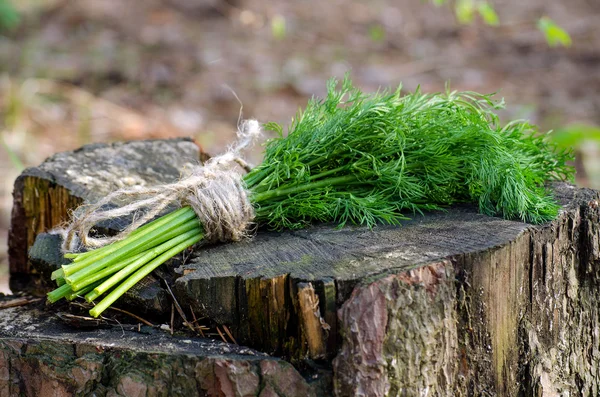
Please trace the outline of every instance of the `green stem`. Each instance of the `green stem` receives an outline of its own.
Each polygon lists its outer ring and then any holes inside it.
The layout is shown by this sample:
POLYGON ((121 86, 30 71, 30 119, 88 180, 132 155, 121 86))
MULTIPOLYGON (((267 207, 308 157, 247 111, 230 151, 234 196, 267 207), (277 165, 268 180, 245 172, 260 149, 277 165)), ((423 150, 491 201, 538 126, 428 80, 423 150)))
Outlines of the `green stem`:
POLYGON ((131 253, 131 255, 135 255, 142 252, 146 251, 159 245, 166 241, 171 240, 179 235, 195 229, 200 229, 200 224, 197 218, 193 218, 180 226, 162 235, 158 238, 149 242, 143 246, 140 247, 131 253))
POLYGON ((87 257, 80 261, 62 267, 66 276, 68 276, 84 268, 93 262, 97 262, 111 255, 122 248, 147 237, 151 233, 154 237, 164 231, 163 227, 167 225, 174 226, 189 219, 196 215, 190 207, 184 207, 158 220, 141 232, 132 234, 125 239, 121 241, 110 244, 98 250, 94 250, 95 254, 87 257))
POLYGON ((73 291, 79 291, 87 286, 107 277, 123 268, 127 266, 144 255, 145 254, 141 253, 130 258, 128 258, 108 266, 84 279, 78 281, 70 284, 73 291))
MULTIPOLYGON (((103 250, 108 249, 109 245, 105 245, 105 246, 91 250, 83 252, 77 253, 66 253, 64 256, 65 258, 73 260, 73 262, 78 262, 82 260, 91 256, 95 256, 99 254, 103 250)), ((137 235, 150 227, 155 224, 159 221, 170 221, 179 214, 177 210, 165 215, 141 226, 130 233, 129 237, 137 235)))
POLYGON ((67 284, 63 284, 63 285, 52 291, 47 294, 47 297, 49 302, 54 303, 59 300, 71 293, 72 291, 71 287, 67 284))
POLYGON ((92 256, 99 255, 101 251, 107 249, 108 245, 105 245, 105 246, 95 249, 84 252, 71 254, 65 254, 65 258, 69 258, 73 260, 74 263, 82 261, 84 259, 88 258, 92 256))
POLYGON ((325 187, 351 183, 357 180, 356 176, 352 175, 343 175, 345 176, 335 177, 304 184, 301 184, 287 188, 276 189, 265 192, 252 195, 251 199, 253 203, 258 203, 275 198, 276 197, 285 196, 313 189, 317 189, 325 187))
MULTIPOLYGON (((101 294, 96 291, 95 289, 97 286, 96 287, 85 294, 85 300, 90 303, 97 299, 101 294)), ((101 285, 100 283, 99 285, 101 285)))
POLYGON ((71 266, 84 265, 78 267, 77 270, 65 269, 66 281, 71 284, 83 278, 88 276, 96 271, 116 262, 129 255, 138 248, 179 226, 189 220, 196 217, 195 213, 191 208, 187 207, 188 211, 166 224, 159 225, 155 228, 149 228, 147 232, 132 241, 123 241, 114 244, 114 249, 110 250, 111 252, 98 261, 93 258, 88 258, 71 266), (126 244, 119 244, 124 242, 126 244))
MULTIPOLYGON (((130 255, 134 255, 151 248, 180 234, 198 226, 198 222, 197 219, 192 219, 182 225, 186 227, 182 229, 177 228, 163 235, 159 238, 150 242, 130 253, 130 255)), ((74 263, 95 254, 100 250, 109 246, 106 246, 98 249, 78 254, 71 254, 69 257, 73 258, 75 256, 74 263)), ((51 280, 57 280, 65 277, 63 268, 60 268, 51 273, 51 280)), ((172 214, 167 214, 163 218, 169 217, 172 219, 172 214)), ((146 229, 149 224, 148 224, 141 227, 146 229)), ((131 234, 138 233, 138 229, 131 234)), ((68 253, 64 256, 67 257, 68 253)))
POLYGON ((65 298, 69 301, 71 301, 78 297, 83 296, 84 296, 94 289, 96 286, 100 285, 103 281, 104 280, 100 280, 81 289, 77 291, 74 291, 66 295, 65 298))
MULTIPOLYGON (((65 276, 63 268, 62 267, 56 270, 51 273, 51 280, 55 280, 64 279, 65 276)), ((58 281, 57 282, 58 284, 58 281)))
MULTIPOLYGON (((248 174, 244 180, 249 190, 251 190, 256 196, 269 191, 265 185, 259 187, 259 184, 269 175, 270 169, 266 168, 259 171, 255 174, 248 174)), ((314 180, 338 173, 342 171, 354 168, 359 164, 369 161, 366 158, 361 161, 345 164, 334 169, 333 169, 312 175, 307 180, 314 180)), ((332 158, 336 158, 338 151, 334 151, 327 156, 317 156, 312 161, 305 161, 309 159, 300 159, 299 162, 305 162, 306 167, 312 170, 314 166, 321 164, 332 158)), ((387 152, 381 155, 381 157, 392 156, 402 151, 397 148, 393 148, 387 152)), ((362 140, 367 141, 376 138, 376 135, 364 137, 362 140)), ((315 156, 312 152, 311 157, 315 156)))
POLYGON ((264 168, 264 169, 250 173, 244 177, 244 181, 249 189, 259 184, 264 178, 268 176, 270 171, 272 171, 268 168, 264 168))
POLYGON ((199 228, 195 229, 182 234, 144 253, 138 258, 120 270, 100 285, 94 289, 95 294, 101 295, 128 276, 136 270, 157 256, 177 245, 189 238, 199 235, 203 236, 199 228))
POLYGON ((90 316, 97 317, 121 296, 131 288, 138 282, 152 272, 156 268, 174 256, 200 241, 203 237, 202 233, 193 236, 184 241, 165 252, 140 269, 117 287, 92 309, 90 311, 90 316))
MULTIPOLYGON (((158 249, 160 244, 173 239, 188 232, 201 233, 201 229, 196 219, 192 219, 183 225, 162 236, 158 239, 147 244, 130 253, 131 257, 110 265, 94 273, 88 277, 81 279, 70 284, 73 290, 77 291, 90 284, 107 277, 119 271, 148 255, 147 251, 156 248, 158 249)), ((153 258, 148 258, 144 263, 153 258)))
MULTIPOLYGON (((78 262, 82 260, 91 256, 96 256, 105 249, 108 249, 109 245, 105 245, 105 246, 84 252, 76 253, 68 253, 63 256, 69 259, 73 259, 73 262, 78 262)), ((150 227, 160 220, 161 221, 169 221, 178 215, 178 211, 174 211, 169 213, 142 226, 135 230, 130 233, 129 237, 137 235, 150 227)))
MULTIPOLYGON (((265 178, 269 176, 272 171, 273 170, 269 167, 258 171, 249 173, 244 179, 245 182, 249 190, 259 193, 264 191, 266 187, 257 187, 265 178)), ((335 157, 336 152, 334 152, 329 156, 315 156, 315 153, 311 153, 306 156, 304 156, 298 161, 306 163, 306 166, 310 168, 311 167, 319 164, 327 160, 332 157, 335 157), (311 157, 316 157, 311 161, 306 161, 311 157)), ((333 144, 335 142, 329 142, 329 144, 333 144)), ((333 141, 335 141, 339 138, 337 138, 333 141)))
POLYGON ((362 161, 358 161, 354 163, 349 164, 345 164, 336 168, 311 175, 311 176, 307 179, 311 181, 334 175, 343 171, 351 171, 356 168, 360 165, 368 161, 364 160, 362 161))

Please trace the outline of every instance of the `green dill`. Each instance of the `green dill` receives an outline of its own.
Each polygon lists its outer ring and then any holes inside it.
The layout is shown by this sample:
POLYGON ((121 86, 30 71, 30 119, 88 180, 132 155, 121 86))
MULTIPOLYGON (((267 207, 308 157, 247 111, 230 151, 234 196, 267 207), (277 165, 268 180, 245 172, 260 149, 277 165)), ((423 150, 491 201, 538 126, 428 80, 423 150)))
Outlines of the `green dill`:
MULTIPOLYGON (((256 221, 273 229, 296 229, 314 222, 335 222, 341 226, 351 223, 373 227, 380 223, 398 224, 412 214, 441 209, 457 203, 475 203, 483 214, 534 223, 543 223, 556 217, 559 206, 545 185, 548 181, 573 179, 573 168, 567 164, 573 158, 570 151, 560 150, 527 121, 514 121, 502 126, 495 112, 504 106, 491 96, 470 92, 447 92, 439 94, 424 94, 419 91, 402 95, 401 89, 364 94, 346 77, 341 84, 334 79, 329 81, 327 97, 311 99, 305 110, 298 113, 285 134, 282 126, 269 122, 265 127, 279 135, 266 144, 264 161, 244 177, 256 215, 256 221)), ((183 208, 141 227, 124 240, 87 253, 68 255, 74 261, 55 272, 52 278, 65 283, 48 296, 51 301, 83 294, 91 301, 108 294, 89 312, 96 317, 143 277, 174 255, 202 240, 204 233, 191 209, 183 208)))
POLYGON ((312 99, 305 110, 297 115, 285 137, 281 126, 271 123, 265 127, 278 133, 279 137, 268 142, 263 163, 251 171, 245 179, 257 212, 257 220, 277 229, 302 227, 313 221, 365 224, 371 227, 380 222, 396 224, 404 218, 403 214, 438 209, 460 202, 475 202, 482 213, 539 224, 557 216, 559 206, 544 185, 545 181, 572 178, 573 170, 567 163, 572 153, 559 150, 544 137, 539 135, 535 127, 524 121, 514 121, 502 127, 495 112, 503 106, 502 102, 494 102, 491 96, 468 92, 447 92, 443 94, 424 94, 419 91, 405 95, 385 91, 369 95, 363 93, 346 78, 339 89, 337 80, 329 80, 327 97, 323 100, 312 99))

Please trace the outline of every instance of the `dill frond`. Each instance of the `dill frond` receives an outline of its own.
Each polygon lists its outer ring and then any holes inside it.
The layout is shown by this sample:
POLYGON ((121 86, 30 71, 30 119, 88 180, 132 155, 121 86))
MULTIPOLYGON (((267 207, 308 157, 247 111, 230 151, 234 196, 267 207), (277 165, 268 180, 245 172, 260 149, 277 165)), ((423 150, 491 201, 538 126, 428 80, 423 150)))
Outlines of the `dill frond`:
POLYGON ((270 123, 265 126, 280 136, 267 143, 264 162, 248 174, 245 179, 257 211, 257 220, 276 229, 302 227, 313 221, 364 224, 372 227, 379 222, 395 224, 406 218, 404 213, 440 209, 455 203, 466 202, 477 203, 481 213, 533 223, 547 222, 557 215, 559 207, 543 183, 552 179, 572 179, 573 169, 566 162, 572 158, 571 153, 559 150, 526 121, 513 121, 501 127, 495 111, 503 107, 503 103, 494 101, 492 96, 469 92, 447 92, 439 94, 423 94, 419 90, 402 96, 399 89, 394 92, 382 91, 367 96, 354 86, 347 75, 340 85, 335 79, 329 81, 327 98, 310 100, 305 110, 296 114, 285 137, 281 125, 270 123))

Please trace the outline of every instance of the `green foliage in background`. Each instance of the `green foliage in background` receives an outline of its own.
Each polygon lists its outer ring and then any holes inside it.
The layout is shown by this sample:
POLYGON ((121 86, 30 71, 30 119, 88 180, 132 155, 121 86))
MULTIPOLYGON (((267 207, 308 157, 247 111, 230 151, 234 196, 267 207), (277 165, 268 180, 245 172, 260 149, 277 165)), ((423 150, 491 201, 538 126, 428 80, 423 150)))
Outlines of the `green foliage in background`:
POLYGON ((497 14, 494 8, 490 3, 486 2, 480 2, 477 7, 477 11, 483 20, 486 24, 491 26, 495 26, 499 24, 499 19, 497 14))
POLYGON ((580 123, 575 123, 556 130, 551 136, 554 142, 558 147, 568 149, 575 149, 578 154, 578 165, 583 173, 579 176, 581 180, 586 186, 598 189, 600 188, 600 158, 598 155, 600 152, 600 126, 580 123))
POLYGON ((20 21, 20 16, 19 14, 10 0, 0 0, 0 31, 5 30, 9 30, 13 29, 17 27, 20 21))
MULTIPOLYGON (((477 15, 481 18, 484 23, 491 26, 495 26, 499 25, 499 18, 494 7, 490 2, 477 0, 453 0, 453 6, 457 21, 461 24, 468 24, 472 23, 477 15)), ((569 47, 572 43, 572 39, 566 30, 562 28, 551 19, 545 16, 537 20, 537 27, 543 34, 549 46, 553 47, 560 46, 569 47)), ((431 0, 434 5, 441 6, 450 2, 447 0, 431 0)))
POLYGON ((586 142, 593 142, 600 143, 600 127, 586 124, 572 124, 557 130, 552 134, 552 138, 556 145, 562 148, 576 148, 581 146, 586 142))
POLYGON ((538 27, 545 37, 548 44, 552 47, 561 46, 568 47, 572 45, 572 40, 570 36, 564 29, 559 26, 551 19, 547 17, 542 17, 538 22, 538 27))
POLYGON ((376 25, 372 25, 369 29, 369 38, 374 42, 381 42, 385 40, 386 34, 384 27, 380 24, 374 24, 376 25))
MULTIPOLYGON (((496 26, 500 21, 493 5, 486 1, 470 0, 456 0, 454 3, 454 12, 459 23, 464 24, 468 24, 472 23, 477 15, 481 17, 484 23, 491 26, 496 26)), ((441 6, 449 2, 446 0, 432 0, 436 6, 441 6)))
POLYGON ((274 38, 278 40, 284 40, 287 34, 286 23, 286 19, 281 15, 275 15, 271 20, 271 33, 274 38))
POLYGON ((475 14, 475 8, 473 0, 457 0, 454 7, 455 14, 457 19, 460 24, 469 24, 473 22, 475 14))

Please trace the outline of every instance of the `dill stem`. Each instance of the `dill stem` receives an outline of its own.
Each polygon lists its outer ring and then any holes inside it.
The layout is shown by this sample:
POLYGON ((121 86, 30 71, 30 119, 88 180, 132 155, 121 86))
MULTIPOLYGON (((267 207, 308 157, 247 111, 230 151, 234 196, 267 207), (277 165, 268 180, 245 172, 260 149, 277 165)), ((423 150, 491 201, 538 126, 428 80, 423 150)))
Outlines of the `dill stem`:
POLYGON ((99 280, 79 290, 70 292, 70 293, 65 296, 66 300, 71 301, 80 296, 84 296, 91 291, 97 286, 101 284, 104 280, 99 280))
POLYGON ((58 280, 63 279, 64 282, 64 280, 65 275, 62 266, 51 273, 51 280, 57 280, 57 284, 59 285, 59 286, 63 284, 58 284, 59 282, 58 280))
POLYGON ((180 210, 179 215, 169 222, 158 222, 152 227, 145 230, 144 232, 136 234, 116 243, 108 245, 110 248, 100 253, 99 258, 94 257, 90 257, 63 268, 68 283, 73 283, 82 278, 121 259, 126 257, 140 247, 179 226, 189 220, 196 217, 194 212, 190 207, 185 207, 180 210))
POLYGON ((326 187, 347 184, 358 181, 355 175, 344 175, 344 176, 329 178, 308 183, 304 183, 294 186, 286 188, 281 188, 267 191, 263 193, 258 193, 251 196, 252 202, 257 203, 263 202, 274 198, 298 193, 309 190, 315 189, 315 190, 326 187))
MULTIPOLYGON (((267 192, 272 191, 267 189, 267 186, 258 186, 269 174, 270 169, 266 168, 259 171, 254 175, 250 174, 248 176, 245 180, 246 184, 250 190, 258 196, 266 191, 267 192)), ((354 168, 359 164, 363 164, 368 162, 367 159, 362 159, 357 161, 339 166, 339 167, 311 175, 308 179, 310 181, 322 178, 326 176, 333 175, 340 172, 354 168)), ((310 169, 315 166, 323 163, 332 158, 336 158, 337 151, 334 151, 326 156, 317 156, 312 161, 306 162, 306 167, 310 169)), ((390 156, 403 152, 401 148, 393 148, 386 153, 382 153, 381 157, 390 156)), ((370 139, 376 136, 369 136, 364 139, 370 139)), ((315 156, 315 154, 311 152, 311 156, 315 156)))
POLYGON ((71 264, 62 266, 65 275, 68 276, 84 268, 93 262, 98 261, 112 254, 121 248, 133 242, 143 238, 152 232, 162 228, 166 224, 172 225, 177 223, 194 212, 190 208, 184 207, 153 222, 141 231, 135 232, 123 240, 92 251, 82 260, 71 264))
POLYGON ((167 241, 162 244, 143 253, 137 258, 124 267, 99 286, 98 285, 94 290, 96 294, 100 295, 106 292, 111 288, 137 269, 169 249, 187 239, 196 236, 201 236, 203 235, 199 228, 183 233, 176 237, 167 241))
MULTIPOLYGON (((97 292, 95 288, 97 287, 96 285, 94 288, 88 291, 85 295, 85 300, 89 303, 90 303, 97 299, 101 294, 97 292)), ((98 284, 98 286, 101 285, 104 281, 102 283, 98 284)))
POLYGON ((94 273, 86 278, 70 284, 73 291, 78 291, 83 289, 89 285, 94 283, 115 273, 130 264, 144 255, 145 254, 141 253, 128 258, 127 258, 116 263, 110 265, 94 273))
MULTIPOLYGON (((146 224, 142 226, 131 232, 128 238, 132 237, 137 236, 139 237, 141 232, 147 231, 151 227, 155 225, 159 222, 163 223, 170 221, 176 217, 181 214, 183 208, 178 210, 173 211, 146 224)), ((93 256, 98 259, 100 258, 99 255, 103 250, 108 250, 112 245, 110 244, 105 246, 84 252, 80 253, 68 253, 63 256, 66 258, 71 259, 75 262, 79 262, 91 256, 93 256)), ((53 279, 57 278, 56 277, 53 272, 53 279)), ((71 264, 64 266, 71 266, 71 264)), ((59 274, 57 271, 57 277, 59 274)))
MULTIPOLYGON (((89 312, 92 317, 97 317, 113 303, 126 292, 141 280, 149 274, 156 268, 174 256, 200 241, 203 237, 203 233, 192 234, 189 231, 190 237, 169 249, 154 259, 128 278, 112 291, 89 312)), ((171 240, 175 241, 176 239, 171 240)))
MULTIPOLYGON (((253 191, 257 192, 261 192, 265 190, 265 187, 258 188, 258 185, 267 177, 271 174, 272 170, 268 168, 264 168, 264 169, 257 171, 254 173, 248 174, 246 178, 244 178, 247 186, 253 191)), ((338 151, 334 151, 326 156, 316 155, 312 152, 307 155, 303 156, 299 161, 305 162, 307 159, 303 157, 316 157, 311 161, 306 162, 306 166, 310 168, 320 164, 328 160, 333 157, 334 158, 338 151)), ((334 142, 329 142, 330 145, 334 142)))
MULTIPOLYGON (((152 240, 128 253, 128 256, 135 256, 179 235, 195 228, 199 227, 198 219, 194 218, 164 234, 157 238, 152 240)), ((119 270, 121 267, 116 266, 123 263, 120 261, 108 266, 104 269, 117 269, 106 274, 109 275, 119 270)), ((78 284, 77 287, 72 287, 76 290, 79 290, 83 286, 78 284)), ((90 277, 97 279, 96 274, 90 277)), ((57 282, 62 279, 61 278, 57 278, 57 282)), ((88 284, 90 281, 86 279, 88 284)), ((170 215, 165 215, 165 217, 170 216, 170 215)), ((129 259, 125 259, 126 262, 129 259)), ((102 272, 104 275, 104 270, 102 272)))
POLYGON ((327 176, 333 175, 337 173, 339 173, 343 171, 350 171, 353 169, 357 168, 357 165, 366 163, 368 161, 365 160, 361 161, 357 161, 350 164, 346 164, 336 168, 318 173, 319 174, 312 175, 307 179, 310 181, 320 179, 327 176))
POLYGON ((194 229, 200 229, 201 227, 198 220, 195 216, 194 218, 164 234, 157 238, 150 241, 144 245, 139 247, 128 255, 135 255, 141 253, 159 245, 166 241, 176 237, 184 233, 194 229))
POLYGON ((267 168, 266 168, 256 172, 248 174, 244 179, 246 186, 250 188, 259 184, 264 178, 268 176, 271 170, 267 168))
POLYGON ((48 301, 52 303, 54 303, 59 300, 66 296, 72 292, 71 286, 67 284, 63 284, 63 285, 52 291, 47 294, 48 301))

